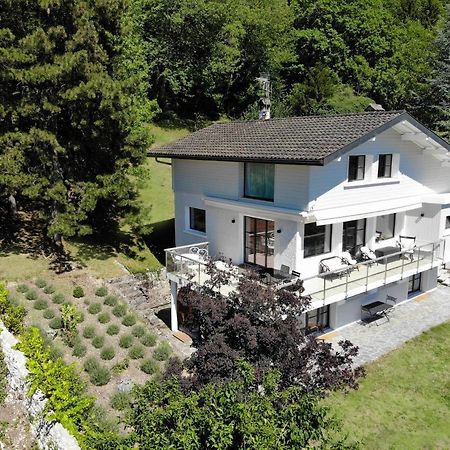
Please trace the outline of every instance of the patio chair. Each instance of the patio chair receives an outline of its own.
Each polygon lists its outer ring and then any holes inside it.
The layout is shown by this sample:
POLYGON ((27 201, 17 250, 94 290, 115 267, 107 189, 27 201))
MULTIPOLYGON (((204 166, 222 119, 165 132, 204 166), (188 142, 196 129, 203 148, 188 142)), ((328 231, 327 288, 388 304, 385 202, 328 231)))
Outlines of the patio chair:
POLYGON ((332 272, 340 278, 351 270, 349 264, 342 258, 338 256, 334 256, 322 259, 319 263, 320 267, 320 273, 332 272))
POLYGON ((208 256, 208 250, 204 248, 198 250, 198 254, 202 259, 206 259, 208 256))
POLYGON ((359 266, 356 266, 357 262, 357 260, 347 251, 346 251, 341 254, 341 257, 343 261, 344 262, 350 266, 351 266, 351 270, 353 270, 356 268, 359 272, 359 266))
POLYGON ((286 265, 282 264, 280 268, 280 272, 284 275, 289 275, 290 271, 290 267, 286 265))
POLYGON ((360 253, 362 261, 369 261, 369 267, 374 263, 376 263, 377 257, 375 253, 366 246, 362 246, 360 249, 360 253))
POLYGON ((416 247, 416 237, 414 236, 404 236, 400 235, 399 237, 399 241, 397 241, 397 245, 403 253, 403 254, 408 256, 411 262, 414 260, 414 251, 416 247))
POLYGON ((193 254, 197 254, 199 252, 199 248, 197 247, 192 247, 189 249, 189 253, 193 254))

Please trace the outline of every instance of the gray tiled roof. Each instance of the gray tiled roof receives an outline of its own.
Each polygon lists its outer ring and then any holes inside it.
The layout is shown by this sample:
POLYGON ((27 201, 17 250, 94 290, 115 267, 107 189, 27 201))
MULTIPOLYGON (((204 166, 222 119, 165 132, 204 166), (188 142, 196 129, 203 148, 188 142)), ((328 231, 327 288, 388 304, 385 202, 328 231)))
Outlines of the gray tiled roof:
POLYGON ((309 116, 263 120, 224 122, 215 124, 193 133, 178 141, 149 151, 150 156, 190 159, 226 160, 239 161, 269 161, 296 164, 323 164, 330 158, 355 146, 403 119, 403 116, 411 117, 404 111, 376 111, 352 114, 309 116))

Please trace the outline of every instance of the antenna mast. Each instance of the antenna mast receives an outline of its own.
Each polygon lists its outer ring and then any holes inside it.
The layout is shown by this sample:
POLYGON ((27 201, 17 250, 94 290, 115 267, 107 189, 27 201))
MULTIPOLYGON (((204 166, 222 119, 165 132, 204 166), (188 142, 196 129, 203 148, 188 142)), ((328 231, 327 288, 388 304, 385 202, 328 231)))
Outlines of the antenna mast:
POLYGON ((270 119, 270 109, 271 103, 270 98, 271 90, 270 75, 266 73, 261 73, 260 76, 256 78, 260 86, 259 96, 260 94, 259 102, 260 108, 259 115, 259 119, 264 120, 270 119))

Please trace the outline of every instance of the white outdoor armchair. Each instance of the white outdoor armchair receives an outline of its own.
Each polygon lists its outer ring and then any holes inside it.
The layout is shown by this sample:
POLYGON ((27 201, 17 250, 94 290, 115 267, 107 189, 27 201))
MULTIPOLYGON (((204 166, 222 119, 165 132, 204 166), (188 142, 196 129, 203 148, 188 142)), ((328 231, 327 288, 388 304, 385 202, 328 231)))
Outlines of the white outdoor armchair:
POLYGON ((414 258, 414 251, 416 248, 416 237, 414 236, 404 236, 400 235, 399 237, 399 241, 397 241, 397 244, 402 252, 409 257, 410 261, 412 262, 414 258))
POLYGON ((375 253, 370 248, 366 246, 362 246, 360 249, 361 259, 364 261, 369 261, 369 265, 376 262, 377 257, 375 253))

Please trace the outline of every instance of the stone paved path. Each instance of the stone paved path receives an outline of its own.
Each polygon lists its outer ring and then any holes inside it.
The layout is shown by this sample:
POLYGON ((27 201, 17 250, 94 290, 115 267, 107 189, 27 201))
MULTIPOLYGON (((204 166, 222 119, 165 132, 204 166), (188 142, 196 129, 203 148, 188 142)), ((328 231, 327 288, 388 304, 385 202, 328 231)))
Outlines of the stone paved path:
POLYGON ((360 348, 359 356, 355 360, 355 365, 360 365, 372 361, 389 352, 399 347, 407 341, 427 330, 442 323, 450 320, 450 287, 440 286, 433 292, 421 295, 394 308, 390 316, 390 322, 383 318, 366 325, 358 322, 336 332, 332 332, 324 336, 327 341, 334 344, 343 339, 347 339, 360 348))

